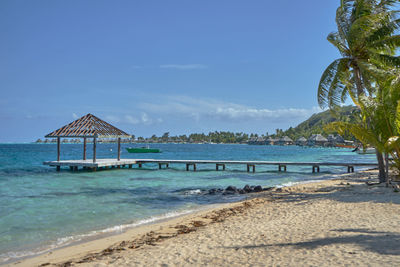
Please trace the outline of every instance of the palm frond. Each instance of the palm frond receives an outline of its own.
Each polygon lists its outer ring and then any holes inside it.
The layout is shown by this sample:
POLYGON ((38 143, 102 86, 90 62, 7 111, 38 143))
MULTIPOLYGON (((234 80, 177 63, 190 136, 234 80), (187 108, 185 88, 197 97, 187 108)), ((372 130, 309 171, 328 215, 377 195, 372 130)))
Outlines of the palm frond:
POLYGON ((333 32, 328 35, 327 40, 332 44, 338 49, 342 56, 348 56, 349 52, 349 50, 347 47, 347 42, 344 38, 343 40, 342 38, 338 32, 333 32))
POLYGON ((339 105, 342 93, 342 90, 346 87, 342 82, 342 78, 343 73, 348 71, 349 67, 348 66, 348 58, 342 58, 334 61, 328 66, 322 75, 319 83, 317 96, 319 105, 323 108, 329 107, 333 107, 339 105))
POLYGON ((381 68, 385 68, 383 67, 389 68, 396 67, 400 67, 400 56, 395 56, 387 55, 376 53, 371 53, 371 62, 372 62, 377 65, 380 65, 381 68))

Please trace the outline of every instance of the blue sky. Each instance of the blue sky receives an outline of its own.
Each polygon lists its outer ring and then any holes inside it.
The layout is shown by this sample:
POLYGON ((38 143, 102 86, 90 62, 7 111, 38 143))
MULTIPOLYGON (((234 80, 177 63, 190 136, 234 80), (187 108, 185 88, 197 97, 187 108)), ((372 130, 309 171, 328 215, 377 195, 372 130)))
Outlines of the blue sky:
POLYGON ((274 1, 270 0, 190 1, 132 1, 55 1, 1 0, 0 5, 0 121, 1 125, 0 142, 25 142, 35 140, 85 114, 91 113, 136 136, 147 136, 169 132, 173 135, 222 130, 264 133, 295 126, 318 110, 316 96, 317 86, 322 72, 339 54, 326 40, 328 33, 335 30, 335 13, 340 0, 274 1))

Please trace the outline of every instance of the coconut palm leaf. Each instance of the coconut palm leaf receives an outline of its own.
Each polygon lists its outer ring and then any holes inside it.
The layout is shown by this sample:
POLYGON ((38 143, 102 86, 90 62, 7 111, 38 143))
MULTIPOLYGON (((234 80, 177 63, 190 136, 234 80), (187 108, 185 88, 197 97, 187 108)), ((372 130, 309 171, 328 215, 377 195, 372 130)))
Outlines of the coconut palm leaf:
POLYGON ((318 102, 321 107, 334 107, 339 105, 341 101, 343 90, 346 90, 346 85, 342 82, 349 68, 348 64, 349 60, 346 58, 342 58, 336 60, 330 64, 324 72, 321 78, 318 89, 318 102))

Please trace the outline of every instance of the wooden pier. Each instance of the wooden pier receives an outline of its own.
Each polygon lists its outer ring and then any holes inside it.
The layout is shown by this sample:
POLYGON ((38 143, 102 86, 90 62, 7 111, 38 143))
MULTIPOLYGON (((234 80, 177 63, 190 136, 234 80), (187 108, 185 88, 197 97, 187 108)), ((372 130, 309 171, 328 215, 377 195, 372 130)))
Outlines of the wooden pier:
POLYGON ((247 172, 256 172, 256 166, 269 165, 277 166, 279 172, 286 172, 288 166, 308 166, 312 167, 312 173, 320 172, 320 167, 323 166, 329 167, 330 166, 339 166, 347 167, 347 172, 354 172, 354 167, 369 167, 373 168, 379 166, 375 163, 346 163, 324 162, 300 162, 256 161, 240 161, 218 160, 179 160, 157 159, 98 159, 94 162, 91 160, 71 160, 49 161, 44 162, 44 165, 55 166, 59 172, 61 167, 68 167, 73 171, 80 169, 89 169, 94 171, 102 169, 117 168, 132 168, 132 166, 137 164, 138 168, 142 168, 144 164, 157 164, 159 169, 168 168, 170 164, 186 164, 186 172, 191 170, 196 171, 199 164, 209 164, 207 165, 215 164, 215 171, 226 170, 226 165, 245 165, 247 172))

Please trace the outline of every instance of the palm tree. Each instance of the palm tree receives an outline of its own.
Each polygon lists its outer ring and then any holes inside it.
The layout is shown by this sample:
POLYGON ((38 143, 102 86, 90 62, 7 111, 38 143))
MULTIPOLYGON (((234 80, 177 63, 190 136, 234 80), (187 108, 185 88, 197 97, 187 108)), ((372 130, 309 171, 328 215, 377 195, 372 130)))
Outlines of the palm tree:
MULTIPOLYGON (((397 11, 393 10, 398 0, 341 0, 341 4, 337 10, 336 15, 336 20, 338 31, 329 34, 327 39, 338 49, 342 57, 332 62, 324 72, 321 78, 318 89, 318 103, 323 108, 329 108, 332 110, 346 101, 349 95, 357 106, 360 98, 366 95, 371 96, 375 96, 377 92, 377 82, 383 80, 387 80, 390 75, 393 68, 400 66, 400 58, 396 56, 396 50, 400 45, 400 36, 395 34, 399 27, 400 23, 397 17, 397 11)), ((377 151, 377 157, 380 168, 380 180, 385 179, 385 174, 383 158, 381 153, 377 151)))
MULTIPOLYGON (((352 134, 365 145, 372 145, 387 155, 391 154, 398 172, 400 169, 400 86, 397 75, 379 85, 380 89, 376 97, 362 96, 359 100, 358 105, 361 109, 362 119, 362 123, 337 122, 333 122, 326 127, 326 130, 334 130, 342 134, 349 132, 352 134)), ((387 170, 384 174, 388 175, 387 170)), ((388 164, 385 165, 388 169, 388 164)))
POLYGON ((397 11, 391 10, 395 3, 400 1, 386 0, 379 1, 373 0, 342 0, 336 14, 336 22, 338 27, 338 31, 329 34, 327 38, 339 51, 342 57, 332 62, 326 69, 321 78, 318 89, 318 99, 319 105, 323 108, 334 108, 345 101, 347 96, 352 96, 356 98, 365 93, 372 95, 375 91, 373 86, 376 79, 382 78, 385 74, 387 67, 400 66, 400 58, 395 56, 395 52, 400 43, 400 36, 394 34, 399 27, 399 22, 396 18, 397 11))

